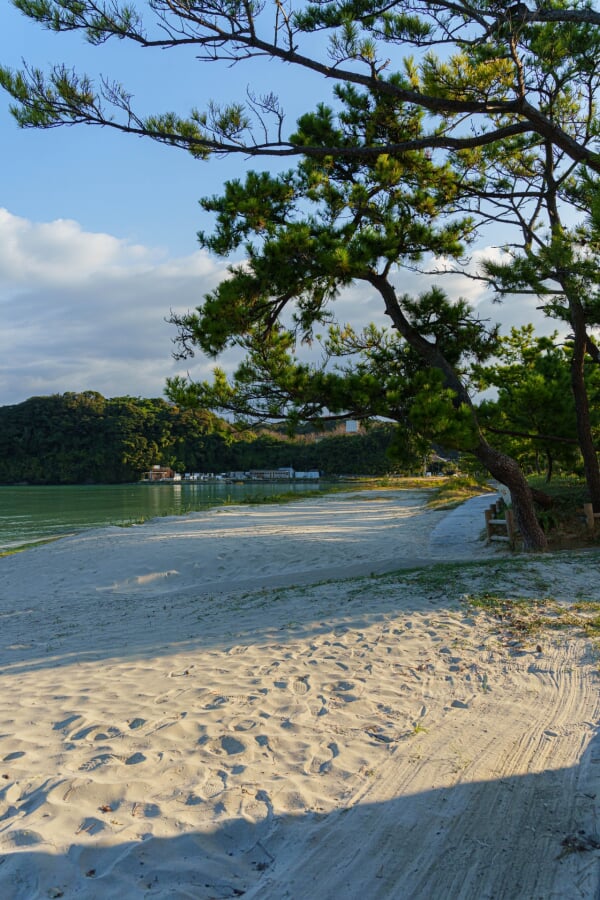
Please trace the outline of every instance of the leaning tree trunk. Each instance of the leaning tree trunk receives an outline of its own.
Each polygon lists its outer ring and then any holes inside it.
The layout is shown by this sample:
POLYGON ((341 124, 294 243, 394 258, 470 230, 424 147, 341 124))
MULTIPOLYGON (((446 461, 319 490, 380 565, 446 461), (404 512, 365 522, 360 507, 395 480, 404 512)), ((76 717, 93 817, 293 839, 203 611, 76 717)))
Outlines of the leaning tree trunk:
MULTIPOLYGON (((567 301, 570 323, 573 330, 573 350, 570 367, 571 385, 575 405, 578 442, 583 459, 586 483, 594 510, 600 512, 600 467, 593 440, 590 417, 588 392, 585 380, 585 359, 588 343, 585 308, 582 299, 583 286, 580 279, 565 272, 563 251, 565 250, 564 235, 558 203, 558 185, 554 173, 554 155, 551 143, 546 142, 546 167, 547 186, 546 203, 552 231, 552 243, 559 251, 559 266, 552 276, 559 284, 567 301)), ((572 249, 568 244, 566 248, 570 255, 572 249)))
POLYGON ((600 468, 592 434, 587 387, 585 383, 585 355, 588 342, 584 311, 581 305, 576 299, 569 295, 570 318, 573 329, 573 351, 570 370, 572 391, 575 405, 578 442, 583 459, 585 478, 590 500, 595 512, 600 512, 600 468))
POLYGON ((547 542, 546 537, 538 521, 530 488, 520 467, 516 460, 492 447, 482 438, 473 453, 484 465, 493 477, 510 489, 513 509, 517 526, 521 534, 524 551, 543 551, 547 549, 547 542))
POLYGON ((456 393, 457 403, 464 404, 470 411, 475 432, 478 436, 475 448, 468 450, 479 459, 494 478, 509 488, 517 526, 520 530, 525 550, 542 551, 547 549, 547 541, 536 515, 532 493, 517 461, 489 445, 481 434, 476 412, 469 394, 456 369, 444 355, 436 342, 430 341, 414 328, 402 309, 394 288, 384 275, 371 272, 366 279, 379 291, 385 302, 386 313, 391 319, 396 329, 427 365, 442 372, 446 385, 456 393))

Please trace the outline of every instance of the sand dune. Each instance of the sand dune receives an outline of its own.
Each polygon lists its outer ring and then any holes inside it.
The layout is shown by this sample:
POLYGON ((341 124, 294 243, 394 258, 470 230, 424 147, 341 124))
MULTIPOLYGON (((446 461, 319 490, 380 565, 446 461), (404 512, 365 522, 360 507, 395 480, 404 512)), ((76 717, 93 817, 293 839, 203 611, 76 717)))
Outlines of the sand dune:
POLYGON ((464 598, 493 591, 521 597, 600 601, 596 552, 527 558, 510 556, 479 541, 482 500, 466 516, 427 511, 419 494, 388 492, 307 500, 285 506, 240 507, 75 536, 0 561, 0 897, 7 900, 43 898, 321 898, 511 898, 597 898, 600 887, 598 657, 590 638, 564 631, 519 639, 503 622, 475 609, 464 598))

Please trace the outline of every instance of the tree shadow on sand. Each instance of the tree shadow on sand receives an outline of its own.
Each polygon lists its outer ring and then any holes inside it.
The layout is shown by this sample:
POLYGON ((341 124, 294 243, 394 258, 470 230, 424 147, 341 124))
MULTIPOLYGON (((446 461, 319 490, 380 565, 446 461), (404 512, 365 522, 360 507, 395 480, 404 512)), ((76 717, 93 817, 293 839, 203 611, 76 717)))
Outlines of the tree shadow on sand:
MULTIPOLYGON (((227 819, 216 831, 191 831, 172 837, 146 836, 140 819, 139 841, 110 845, 91 829, 75 840, 66 855, 56 854, 31 831, 0 832, 0 894, 4 900, 36 900, 49 897, 82 898, 89 900, 112 897, 208 900, 243 896, 263 900, 318 900, 381 898, 392 900, 502 900, 568 900, 597 898, 600 885, 600 837, 598 830, 600 741, 597 733, 576 767, 457 785, 398 797, 384 803, 362 803, 324 815, 275 816, 267 802, 268 812, 262 820, 227 819)), ((128 815, 127 809, 114 809, 115 818, 128 815)))

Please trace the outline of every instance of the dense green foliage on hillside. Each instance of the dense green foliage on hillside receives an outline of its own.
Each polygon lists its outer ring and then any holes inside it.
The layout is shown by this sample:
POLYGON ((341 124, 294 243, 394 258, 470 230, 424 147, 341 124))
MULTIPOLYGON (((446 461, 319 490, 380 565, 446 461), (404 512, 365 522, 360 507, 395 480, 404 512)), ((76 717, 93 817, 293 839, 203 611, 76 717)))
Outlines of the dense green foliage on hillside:
POLYGON ((209 413, 177 410, 162 399, 136 399, 129 396, 107 400, 95 391, 40 397, 34 397, 20 404, 0 408, 0 481, 4 483, 22 482, 39 483, 77 483, 96 482, 115 483, 135 480, 154 463, 172 464, 185 457, 194 466, 202 464, 206 455, 210 455, 218 430, 220 420, 209 413))
POLYGON ((276 434, 246 435, 240 440, 225 421, 204 410, 181 409, 162 399, 145 399, 126 397, 107 399, 94 391, 31 398, 17 405, 0 407, 0 483, 62 484, 101 483, 118 483, 138 480, 154 464, 169 466, 178 471, 218 472, 291 466, 298 470, 318 469, 327 475, 340 474, 384 475, 394 470, 394 465, 386 455, 393 433, 391 426, 376 427, 363 434, 324 436, 320 439, 304 437, 294 442, 276 434))
MULTIPOLYGON (((316 469, 327 476, 340 475, 358 475, 381 476, 394 473, 400 470, 398 463, 387 455, 392 446, 396 428, 392 425, 379 425, 359 434, 339 434, 315 436, 310 440, 286 440, 270 434, 231 443, 228 448, 231 464, 224 468, 245 471, 255 468, 276 468, 289 465, 300 471, 316 469)), ((412 469, 408 466, 407 471, 415 471, 420 467, 418 462, 412 469)))

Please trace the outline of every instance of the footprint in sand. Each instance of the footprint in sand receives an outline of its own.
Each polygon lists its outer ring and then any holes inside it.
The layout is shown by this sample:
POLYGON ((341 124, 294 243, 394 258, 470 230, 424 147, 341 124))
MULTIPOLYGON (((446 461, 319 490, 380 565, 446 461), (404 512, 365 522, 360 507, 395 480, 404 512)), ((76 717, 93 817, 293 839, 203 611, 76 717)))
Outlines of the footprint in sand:
POLYGON ((90 735, 90 739, 97 741, 104 741, 116 738, 121 736, 121 732, 118 728, 110 727, 106 729, 101 729, 97 731, 94 728, 90 735))
POLYGON ((327 745, 321 745, 311 759, 308 769, 308 774, 314 774, 323 775, 330 771, 333 761, 339 754, 339 748, 335 742, 332 742, 327 745))
POLYGON ((225 773, 219 772, 211 772, 208 776, 201 789, 201 792, 205 799, 211 799, 217 796, 223 792, 226 786, 226 777, 225 773))
POLYGON ((8 762, 13 761, 22 757, 26 755, 24 751, 14 751, 3 758, 3 762, 8 762))
POLYGON ((240 732, 244 732, 248 731, 252 729, 257 725, 256 721, 249 719, 245 719, 238 722, 233 726, 234 730, 240 732))
POLYGON ((206 749, 217 755, 224 755, 231 756, 241 754, 247 749, 245 744, 237 738, 230 735, 223 735, 222 737, 212 740, 206 744, 206 749))
POLYGON ((336 694, 339 699, 348 703, 357 700, 359 696, 360 690, 354 682, 348 681, 339 681, 334 684, 331 687, 332 692, 336 694))
POLYGON ((78 721, 83 721, 82 717, 78 714, 74 714, 69 716, 65 719, 61 721, 56 723, 52 726, 55 731, 61 730, 65 730, 78 721))
POLYGON ((79 771, 91 772, 110 763, 115 763, 129 765, 136 765, 146 761, 146 757, 142 752, 137 752, 128 757, 124 757, 111 753, 104 753, 98 754, 90 759, 83 762, 79 767, 79 771))
POLYGON ((304 676, 293 681, 291 687, 292 692, 298 695, 303 695, 307 693, 310 689, 308 682, 308 676, 304 676))
POLYGON ((121 732, 118 728, 111 726, 105 728, 97 723, 94 723, 80 728, 70 733, 67 737, 69 741, 74 741, 89 740, 94 741, 107 740, 111 738, 115 738, 120 736, 121 732))
POLYGON ((129 757, 124 760, 125 765, 136 765, 146 761, 146 756, 140 752, 136 752, 129 757))
POLYGON ((270 675, 280 666, 280 662, 275 660, 270 663, 261 665, 257 669, 253 670, 254 674, 258 676, 260 680, 270 675))
POLYGON ((38 833, 34 831, 26 829, 16 829, 4 835, 0 838, 0 845, 8 847, 12 846, 16 848, 21 847, 32 846, 37 844, 44 843, 43 837, 38 833))
POLYGON ((230 698, 224 695, 216 697, 209 703, 204 706, 204 710, 215 710, 225 705, 229 702, 230 698))
POLYGON ((79 766, 79 770, 91 772, 111 762, 117 762, 118 758, 108 753, 100 754, 84 762, 79 766))
POLYGON ((326 715, 328 713, 327 702, 326 698, 322 695, 319 695, 317 699, 309 703, 309 709, 312 715, 318 717, 326 715))
POLYGON ((86 833, 92 835, 94 835, 104 830, 106 827, 105 823, 94 817, 88 817, 82 821, 75 833, 76 834, 86 833))
POLYGON ((141 727, 146 723, 145 719, 137 717, 132 720, 128 722, 129 729, 133 730, 137 729, 141 727))
POLYGON ((133 817, 140 818, 156 818, 161 816, 161 810, 159 806, 154 803, 134 802, 132 805, 131 814, 133 817))
POLYGON ((254 793, 250 792, 245 793, 241 808, 242 815, 248 820, 256 824, 265 820, 272 814, 272 804, 268 793, 264 790, 259 790, 254 793))

